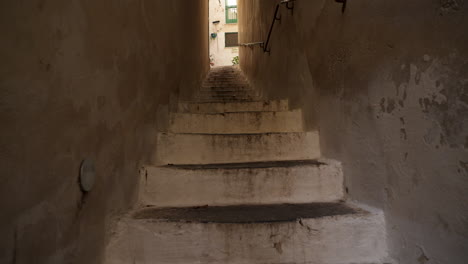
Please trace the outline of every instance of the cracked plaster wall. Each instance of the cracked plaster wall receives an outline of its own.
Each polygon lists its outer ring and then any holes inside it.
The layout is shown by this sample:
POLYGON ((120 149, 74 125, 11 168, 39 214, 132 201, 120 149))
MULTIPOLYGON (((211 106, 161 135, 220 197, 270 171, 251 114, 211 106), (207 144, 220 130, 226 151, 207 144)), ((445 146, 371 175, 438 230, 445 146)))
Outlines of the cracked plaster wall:
MULTIPOLYGON (((468 257, 468 35, 468 2, 461 0, 443 0, 383 1, 349 0, 345 13, 341 14, 341 5, 333 1, 310 1, 298 0, 293 14, 282 9, 280 22, 274 30, 270 54, 265 54, 258 48, 242 48, 240 54, 242 68, 256 87, 260 89, 266 98, 290 98, 293 106, 305 108, 305 119, 310 129, 319 128, 322 152, 327 157, 343 161, 346 187, 351 199, 382 208, 385 212, 389 234, 390 252, 397 263, 462 264, 468 257)), ((239 2, 241 42, 265 41, 276 2, 265 0, 252 1, 243 0, 239 2)))
POLYGON ((164 129, 170 104, 179 98, 189 98, 208 69, 208 30, 206 24, 208 13, 207 1, 183 0, 162 1, 58 0, 42 0, 20 1, 7 0, 0 3, 0 27, 2 34, 0 45, 0 123, 0 203, 2 210, 0 221, 0 263, 100 263, 106 239, 113 216, 130 207, 136 200, 139 167, 150 159, 155 150, 156 131, 164 129), (78 172, 81 161, 88 156, 96 161, 97 176, 94 189, 86 196, 81 192, 78 183, 78 172), (181 29, 185 30, 184 34, 173 34, 181 29), (190 46, 185 45, 190 38, 190 46))

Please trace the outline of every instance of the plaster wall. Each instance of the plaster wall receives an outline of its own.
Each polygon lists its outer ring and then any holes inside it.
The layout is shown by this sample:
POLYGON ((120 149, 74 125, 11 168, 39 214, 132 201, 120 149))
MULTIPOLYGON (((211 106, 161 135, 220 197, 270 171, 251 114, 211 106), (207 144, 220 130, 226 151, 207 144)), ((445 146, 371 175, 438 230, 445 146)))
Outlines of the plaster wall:
POLYGON ((132 206, 137 197, 138 169, 154 155, 157 131, 165 130, 169 108, 179 99, 188 99, 200 84, 208 68, 208 30, 206 26, 208 15, 208 1, 200 0, 143 1, 33 0, 29 1, 0 1, 0 27, 2 34, 0 45, 0 155, 0 263, 101 263, 104 244, 111 229, 112 218, 132 206), (95 159, 97 173, 94 189, 87 194, 81 192, 78 182, 78 171, 83 158, 95 159), (185 30, 185 34, 172 34, 181 29, 185 30), (192 39, 188 48, 186 38, 192 39))
MULTIPOLYGON (((297 0, 293 14, 282 8, 281 21, 274 30, 270 54, 264 54, 260 48, 241 48, 240 55, 242 68, 256 88, 261 89, 265 97, 271 99, 288 98, 293 106, 302 106, 308 127, 319 129, 323 156, 343 161, 346 188, 349 198, 384 209, 389 237, 390 253, 397 263, 462 264, 468 257, 468 36, 466 30, 468 23, 468 2, 459 0, 370 1, 366 0, 349 1, 345 12, 341 13, 341 5, 333 1, 311 1, 297 0)), ((240 42, 265 41, 276 3, 268 0, 240 0, 240 42)))
POLYGON ((226 0, 209 0, 209 34, 214 33, 218 34, 216 38, 209 37, 210 49, 210 55, 212 66, 225 66, 232 65, 233 58, 239 55, 239 47, 225 47, 225 33, 234 32, 238 32, 238 24, 226 24, 226 0), (219 21, 219 23, 213 24, 213 21, 219 21))

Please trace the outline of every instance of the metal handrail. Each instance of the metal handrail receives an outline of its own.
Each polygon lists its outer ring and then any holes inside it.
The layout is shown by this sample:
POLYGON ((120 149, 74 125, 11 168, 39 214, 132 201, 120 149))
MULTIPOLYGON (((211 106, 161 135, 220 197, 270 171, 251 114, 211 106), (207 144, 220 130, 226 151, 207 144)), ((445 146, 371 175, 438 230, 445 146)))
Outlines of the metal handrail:
MULTIPOLYGON (((260 46, 264 50, 262 51, 270 53, 270 51, 268 48, 273 30, 274 28, 275 22, 281 20, 281 17, 278 17, 279 10, 280 6, 286 4, 287 9, 292 11, 293 13, 294 7, 294 2, 297 0, 282 0, 278 5, 277 3, 276 7, 272 23, 270 27, 270 28, 266 42, 260 42, 242 43, 238 45, 244 47, 260 46)), ((344 13, 346 9, 347 1, 348 0, 335 0, 335 2, 343 4, 342 5, 342 13, 344 13)))
POLYGON ((280 9, 280 4, 277 4, 274 15, 268 35, 267 39, 263 48, 264 50, 264 52, 270 52, 270 50, 268 48, 270 41, 272 32, 276 21, 280 21, 281 19, 281 17, 278 17, 279 7, 280 9))
POLYGON ((239 46, 250 47, 258 45, 262 47, 263 47, 264 43, 265 42, 254 42, 250 43, 243 43, 239 44, 239 46))
POLYGON ((283 0, 278 4, 276 6, 274 15, 267 38, 268 39, 264 42, 260 42, 244 43, 239 44, 239 46, 247 47, 258 46, 262 47, 264 52, 268 52, 269 54, 270 50, 268 48, 271 38, 272 33, 276 22, 277 21, 281 20, 281 17, 278 17, 280 6, 286 4, 286 8, 290 10, 294 10, 294 2, 297 0, 283 0), (292 4, 291 6, 289 5, 292 4))

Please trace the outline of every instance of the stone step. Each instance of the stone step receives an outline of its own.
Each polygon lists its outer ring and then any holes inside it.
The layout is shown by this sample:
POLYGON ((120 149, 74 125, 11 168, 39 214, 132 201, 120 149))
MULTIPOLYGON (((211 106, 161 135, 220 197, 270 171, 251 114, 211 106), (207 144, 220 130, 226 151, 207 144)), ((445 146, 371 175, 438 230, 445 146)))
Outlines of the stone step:
POLYGON ((210 90, 200 90, 197 95, 198 96, 200 97, 205 96, 214 96, 212 95, 219 96, 241 96, 257 94, 258 92, 254 90, 244 89, 238 89, 237 91, 235 87, 231 87, 221 88, 217 87, 216 89, 210 90))
POLYGON ((237 98, 195 98, 195 100, 199 103, 223 103, 240 102, 244 102, 257 101, 258 99, 257 97, 253 98, 247 97, 249 98, 241 98, 243 99, 237 98))
POLYGON ((203 88, 203 87, 199 90, 198 94, 211 93, 252 93, 254 94, 259 93, 249 87, 234 87, 228 86, 230 87, 215 87, 203 88))
POLYGON ((226 74, 218 73, 212 73, 214 74, 210 74, 206 79, 205 77, 205 81, 215 80, 224 79, 236 79, 247 80, 247 78, 241 73, 230 73, 226 74))
POLYGON ((218 86, 216 85, 206 86, 202 86, 200 90, 202 92, 206 92, 225 91, 233 92, 236 91, 256 91, 249 86, 241 84, 229 85, 222 84, 218 86))
POLYGON ((243 73, 239 72, 211 72, 205 79, 205 80, 222 79, 246 79, 243 73))
POLYGON ((170 113, 169 131, 175 133, 208 134, 244 134, 267 133, 305 132, 304 130, 301 110, 292 110, 294 111, 274 112, 244 112, 228 113, 206 114, 176 113, 170 113))
POLYGON ((224 88, 226 89, 220 88, 215 89, 217 90, 200 90, 197 94, 196 96, 200 98, 207 97, 226 97, 233 96, 237 97, 256 96, 258 93, 256 91, 250 90, 244 89, 246 90, 233 90, 230 88, 224 88))
POLYGON ((242 112, 255 112, 278 111, 288 111, 289 107, 289 103, 288 100, 278 100, 274 101, 260 101, 242 102, 220 103, 180 103, 178 106, 178 112, 203 113, 219 113, 242 112))
POLYGON ((248 82, 245 78, 239 77, 231 77, 229 78, 215 78, 205 79, 207 80, 203 81, 203 85, 208 86, 206 85, 211 85, 217 83, 237 83, 248 84, 248 82))
POLYGON ((198 102, 203 103, 210 102, 217 103, 238 102, 242 102, 255 101, 259 99, 259 96, 205 96, 201 97, 197 97, 194 99, 198 102))
POLYGON ((259 134, 236 134, 232 135, 228 134, 187 134, 159 133, 157 137, 157 145, 156 154, 152 165, 185 164, 206 164, 237 163, 271 161, 294 160, 303 160, 316 159, 320 158, 319 136, 317 132, 303 132, 299 133, 281 133, 259 134))
POLYGON ((258 94, 254 92, 245 91, 243 92, 239 92, 236 94, 232 94, 232 95, 213 92, 214 93, 204 93, 198 94, 195 98, 198 100, 212 100, 213 103, 217 100, 230 100, 228 99, 245 100, 256 101, 260 99, 258 94))
POLYGON ((105 264, 126 264, 130 263, 149 264, 157 263, 176 264, 197 264, 202 263, 221 264, 283 264, 287 263, 302 264, 326 264, 387 263, 385 221, 381 211, 373 210, 364 210, 357 207, 340 203, 318 204, 252 206, 209 207, 156 209, 150 208, 141 210, 121 220, 107 249, 105 264))
POLYGON ((331 160, 266 162, 256 163, 179 166, 168 166, 160 167, 148 166, 142 172, 142 183, 140 189, 140 200, 141 204, 163 207, 214 206, 221 205, 305 203, 320 202, 332 202, 344 199, 343 186, 343 175, 340 162, 331 160))
POLYGON ((243 74, 239 73, 230 73, 226 74, 220 73, 215 73, 217 74, 212 74, 205 79, 205 81, 218 80, 236 80, 240 79, 243 80, 247 80, 243 74))
POLYGON ((243 74, 243 72, 238 68, 233 68, 221 70, 215 68, 211 68, 213 69, 210 69, 208 76, 223 74, 243 74))
POLYGON ((233 90, 225 89, 227 90, 219 89, 218 90, 200 91, 198 94, 199 97, 208 96, 216 96, 220 97, 225 96, 250 96, 255 94, 255 91, 251 90, 233 90))
POLYGON ((238 91, 255 91, 249 86, 244 84, 238 83, 217 83, 207 86, 201 86, 200 92, 204 92, 221 91, 227 91, 231 92, 238 91))

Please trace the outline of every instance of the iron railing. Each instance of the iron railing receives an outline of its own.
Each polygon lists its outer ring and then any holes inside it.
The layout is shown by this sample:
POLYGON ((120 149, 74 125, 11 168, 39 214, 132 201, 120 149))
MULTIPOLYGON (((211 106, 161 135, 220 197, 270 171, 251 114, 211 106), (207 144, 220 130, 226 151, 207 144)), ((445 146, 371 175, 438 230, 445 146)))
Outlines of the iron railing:
POLYGON ((281 17, 278 17, 281 5, 286 5, 286 8, 293 10, 294 8, 294 2, 297 0, 282 0, 278 5, 277 3, 275 10, 273 20, 271 24, 267 38, 265 42, 256 42, 246 43, 242 43, 239 45, 245 47, 260 46, 263 50, 265 52, 270 52, 269 46, 271 38, 275 23, 280 20, 281 20, 281 17))
MULTIPOLYGON (((270 51, 269 46, 272 34, 276 21, 280 21, 282 17, 278 17, 281 5, 285 6, 289 11, 290 9, 292 13, 293 12, 295 5, 294 5, 296 0, 282 0, 278 5, 277 3, 275 10, 272 23, 271 24, 267 38, 265 42, 240 43, 239 46, 244 47, 249 47, 258 46, 262 48, 264 52, 269 53, 270 53, 270 51)), ((335 0, 335 2, 342 3, 342 12, 344 13, 346 8, 347 0, 335 0)))

